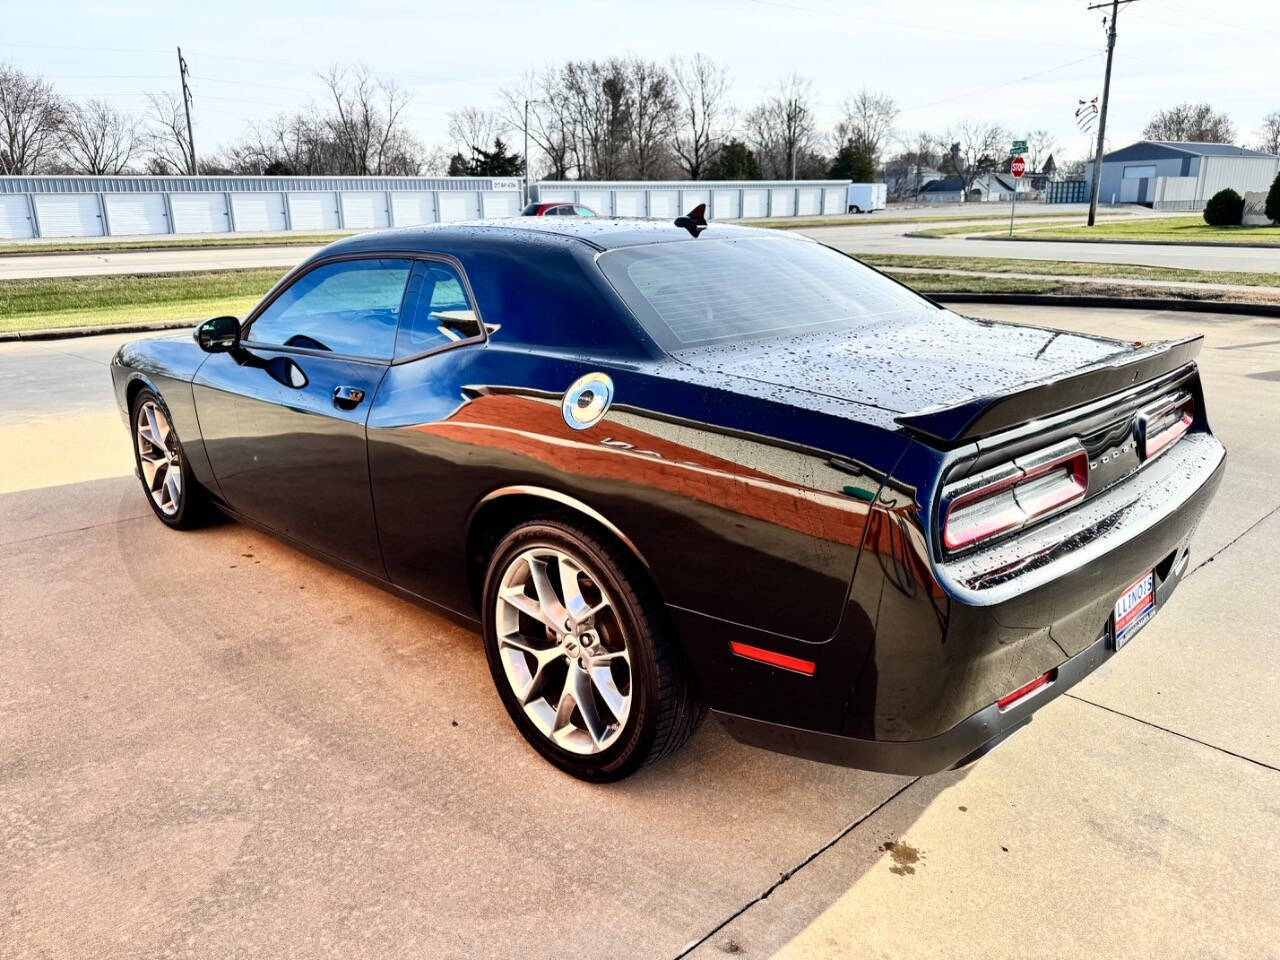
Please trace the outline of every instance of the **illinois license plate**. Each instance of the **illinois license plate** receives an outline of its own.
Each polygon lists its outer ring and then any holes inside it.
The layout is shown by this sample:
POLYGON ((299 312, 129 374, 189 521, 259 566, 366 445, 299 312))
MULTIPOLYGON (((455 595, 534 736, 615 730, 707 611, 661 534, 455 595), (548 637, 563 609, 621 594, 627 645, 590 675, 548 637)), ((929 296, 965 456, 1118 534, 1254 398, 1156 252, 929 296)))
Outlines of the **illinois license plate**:
POLYGON ((1119 649, 1149 621, 1155 612, 1156 604, 1153 572, 1149 571, 1122 592, 1114 607, 1113 632, 1115 650, 1119 649))

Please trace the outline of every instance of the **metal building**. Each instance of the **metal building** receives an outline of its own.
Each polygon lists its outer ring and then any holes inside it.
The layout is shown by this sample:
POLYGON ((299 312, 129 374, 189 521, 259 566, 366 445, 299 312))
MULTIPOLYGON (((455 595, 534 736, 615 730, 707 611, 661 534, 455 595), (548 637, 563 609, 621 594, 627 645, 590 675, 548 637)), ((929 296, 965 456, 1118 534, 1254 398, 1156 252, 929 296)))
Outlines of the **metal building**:
POLYGON ((521 201, 520 179, 397 177, 298 177, 0 176, 0 239, 118 236, 366 229, 519 214, 521 201))
POLYGON ((846 213, 848 180, 808 180, 804 181, 543 181, 530 185, 531 198, 540 202, 564 201, 583 204, 603 216, 673 218, 702 203, 707 205, 708 219, 728 219, 832 215, 846 213))
MULTIPOLYGON (((1104 155, 1099 196, 1101 203, 1137 203, 1168 210, 1201 210, 1212 195, 1228 186, 1241 193, 1268 189, 1280 168, 1280 157, 1233 145, 1162 141, 1142 141, 1104 155)), ((1086 181, 1091 184, 1094 164, 1091 160, 1086 167, 1086 181)))

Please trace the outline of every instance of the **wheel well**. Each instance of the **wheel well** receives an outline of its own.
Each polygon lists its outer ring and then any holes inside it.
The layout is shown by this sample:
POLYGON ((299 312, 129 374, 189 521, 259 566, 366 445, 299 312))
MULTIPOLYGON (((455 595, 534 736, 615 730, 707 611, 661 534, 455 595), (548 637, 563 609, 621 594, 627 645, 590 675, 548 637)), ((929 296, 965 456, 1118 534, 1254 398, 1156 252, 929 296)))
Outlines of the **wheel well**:
POLYGON ((144 389, 148 389, 148 385, 140 378, 135 378, 127 385, 126 392, 126 411, 129 416, 132 416, 132 409, 137 395, 144 389))
POLYGON ((586 528, 599 538, 614 542, 638 560, 640 569, 647 570, 647 565, 633 544, 617 531, 584 511, 544 496, 527 493, 514 493, 501 496, 482 504, 472 517, 468 530, 466 551, 467 581, 473 605, 477 613, 481 613, 481 597, 487 565, 496 547, 505 535, 520 524, 534 520, 561 519, 586 528))

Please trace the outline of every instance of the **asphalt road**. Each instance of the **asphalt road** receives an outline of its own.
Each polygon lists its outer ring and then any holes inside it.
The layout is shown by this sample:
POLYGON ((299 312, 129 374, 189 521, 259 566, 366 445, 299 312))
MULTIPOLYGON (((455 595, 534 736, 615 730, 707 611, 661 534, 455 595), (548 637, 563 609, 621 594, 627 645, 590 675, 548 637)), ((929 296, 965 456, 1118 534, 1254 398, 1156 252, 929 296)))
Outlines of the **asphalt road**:
POLYGON ((914 780, 839 769, 740 747, 710 721, 679 755, 613 787, 585 786, 541 763, 511 726, 494 694, 476 635, 232 522, 179 535, 153 519, 132 476, 126 434, 111 401, 105 362, 121 337, 0 345, 0 650, 0 957, 679 957, 989 957, 993 956, 1280 957, 1280 645, 1271 604, 1280 587, 1273 546, 1280 537, 1280 453, 1273 416, 1280 399, 1280 321, 1207 315, 972 307, 970 311, 1142 339, 1206 331, 1202 362, 1214 426, 1231 452, 1226 479, 1193 544, 1192 573, 1159 617, 1100 673, 1041 711, 1029 727, 969 770, 914 780))

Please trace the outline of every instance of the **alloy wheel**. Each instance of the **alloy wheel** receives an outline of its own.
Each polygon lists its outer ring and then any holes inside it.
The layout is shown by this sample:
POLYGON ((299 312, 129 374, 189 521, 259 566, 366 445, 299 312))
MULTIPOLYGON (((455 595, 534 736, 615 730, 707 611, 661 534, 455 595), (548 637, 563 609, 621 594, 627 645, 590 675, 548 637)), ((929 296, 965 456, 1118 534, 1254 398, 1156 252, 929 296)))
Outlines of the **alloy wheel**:
POLYGON ((163 410, 152 400, 147 400, 140 407, 135 426, 137 451, 143 480, 156 507, 166 516, 174 516, 182 505, 182 482, 181 455, 176 435, 163 410))
POLYGON ((558 549, 538 545, 516 555, 503 570, 495 602, 497 645, 504 675, 520 707, 539 732, 562 749, 580 755, 598 754, 611 746, 620 736, 632 708, 632 677, 630 655, 623 625, 610 598, 584 562, 558 549))

